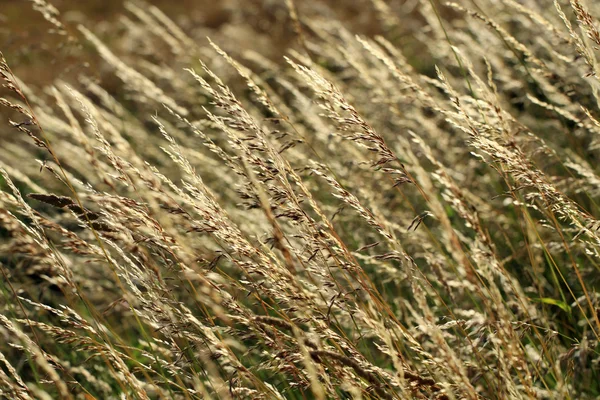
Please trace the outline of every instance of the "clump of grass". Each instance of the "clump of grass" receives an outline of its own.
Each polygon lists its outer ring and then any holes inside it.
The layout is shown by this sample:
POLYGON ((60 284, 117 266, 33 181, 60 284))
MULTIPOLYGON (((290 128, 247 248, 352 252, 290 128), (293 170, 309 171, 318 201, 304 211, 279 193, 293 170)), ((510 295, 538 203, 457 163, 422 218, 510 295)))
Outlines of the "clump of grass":
POLYGON ((60 34, 99 53, 105 71, 100 82, 83 75, 70 82, 58 81, 39 92, 19 80, 1 53, 0 68, 6 94, 0 100, 9 118, 0 160, 0 264, 3 300, 0 318, 0 393, 6 398, 263 399, 285 398, 480 399, 534 398, 565 399, 594 398, 600 394, 600 347, 598 178, 599 90, 596 55, 598 5, 579 1, 490 1, 442 6, 422 0, 409 9, 390 1, 361 2, 366 15, 379 22, 379 35, 355 36, 352 26, 328 18, 339 7, 314 0, 236 9, 237 15, 260 14, 274 27, 289 24, 295 37, 278 63, 242 46, 250 33, 269 43, 252 25, 238 22, 212 30, 210 41, 199 41, 153 6, 133 2, 119 25, 121 47, 111 48, 88 27, 75 30, 45 1, 34 2, 60 34))

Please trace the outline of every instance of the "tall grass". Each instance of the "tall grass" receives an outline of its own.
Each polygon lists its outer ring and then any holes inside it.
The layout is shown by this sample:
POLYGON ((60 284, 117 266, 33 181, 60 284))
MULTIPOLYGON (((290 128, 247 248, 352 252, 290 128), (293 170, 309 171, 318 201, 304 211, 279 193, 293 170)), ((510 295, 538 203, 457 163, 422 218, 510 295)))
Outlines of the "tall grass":
POLYGON ((35 3, 67 45, 92 50, 103 59, 91 71, 103 71, 98 80, 85 75, 38 90, 17 79, 19 69, 1 56, 4 115, 9 115, 0 152, 0 261, 2 297, 0 320, 0 396, 12 399, 488 399, 583 399, 600 397, 600 283, 599 158, 600 110, 598 61, 600 5, 591 1, 478 0, 445 5, 426 0, 411 2, 360 1, 357 7, 378 22, 379 35, 355 36, 352 19, 345 25, 331 18, 337 7, 318 0, 238 3, 230 23, 211 30, 209 42, 182 28, 153 6, 130 2, 110 46, 89 27, 73 27, 44 0, 35 3), (287 26, 295 33, 284 58, 273 60, 245 46, 267 47, 279 40, 258 32, 252 14, 275 28, 287 26))

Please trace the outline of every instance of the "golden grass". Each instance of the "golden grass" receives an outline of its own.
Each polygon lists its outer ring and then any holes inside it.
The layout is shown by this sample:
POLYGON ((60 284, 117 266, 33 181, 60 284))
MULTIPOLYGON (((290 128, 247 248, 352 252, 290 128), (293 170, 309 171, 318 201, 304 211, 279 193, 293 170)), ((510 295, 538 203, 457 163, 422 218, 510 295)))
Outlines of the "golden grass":
POLYGON ((352 4, 378 23, 379 35, 355 36, 356 21, 336 22, 347 6, 321 1, 233 2, 229 22, 214 28, 182 29, 157 8, 140 2, 127 3, 128 14, 112 25, 120 37, 100 38, 93 26, 75 26, 44 0, 34 2, 66 47, 94 50, 102 61, 92 66, 101 80, 82 74, 38 90, 17 79, 18 69, 0 53, 4 111, 9 117, 0 154, 0 264, 3 299, 0 317, 0 397, 20 399, 337 399, 585 399, 600 395, 599 213, 598 138, 600 134, 597 59, 599 6, 593 2, 486 0, 443 5, 425 0, 409 3, 366 0, 352 4), (261 20, 274 32, 287 26, 295 38, 279 61, 262 55, 283 42, 260 31, 261 20))

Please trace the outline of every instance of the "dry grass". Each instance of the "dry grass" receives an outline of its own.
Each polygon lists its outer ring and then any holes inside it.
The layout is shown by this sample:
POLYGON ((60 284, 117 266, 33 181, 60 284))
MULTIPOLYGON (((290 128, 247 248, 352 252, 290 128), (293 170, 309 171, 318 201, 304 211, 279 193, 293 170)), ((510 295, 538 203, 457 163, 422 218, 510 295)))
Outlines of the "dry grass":
POLYGON ((229 23, 195 32, 181 28, 158 9, 145 3, 129 3, 109 47, 89 25, 76 27, 44 0, 34 2, 66 47, 92 50, 103 60, 93 67, 100 80, 82 74, 37 91, 17 78, 18 70, 2 55, 0 69, 5 87, 0 101, 8 118, 0 154, 0 264, 3 300, 0 317, 0 397, 14 399, 337 399, 592 399, 600 395, 600 230, 599 209, 600 77, 597 64, 600 8, 595 2, 484 0, 444 5, 425 0, 412 2, 364 0, 353 3, 367 20, 378 21, 379 35, 355 36, 355 28, 368 33, 357 17, 335 22, 350 8, 322 1, 232 2, 229 23), (290 34, 286 57, 273 61, 272 47, 290 34), (277 37, 261 33, 267 23, 277 37), (197 38, 208 33, 212 41, 197 38))

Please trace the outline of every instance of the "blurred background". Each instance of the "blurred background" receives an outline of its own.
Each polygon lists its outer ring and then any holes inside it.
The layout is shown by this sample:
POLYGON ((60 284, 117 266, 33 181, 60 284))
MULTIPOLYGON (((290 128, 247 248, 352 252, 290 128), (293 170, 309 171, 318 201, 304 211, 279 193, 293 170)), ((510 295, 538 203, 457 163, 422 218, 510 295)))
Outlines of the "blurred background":
MULTIPOLYGON (((293 24, 289 18, 288 6, 284 0, 154 0, 143 3, 131 3, 139 5, 154 5, 171 18, 191 37, 204 45, 208 35, 214 40, 223 39, 218 44, 228 51, 253 50, 277 62, 281 61, 286 49, 296 44, 293 24)), ((86 74, 94 75, 102 72, 89 66, 97 60, 92 49, 68 44, 64 37, 53 32, 52 27, 37 9, 39 2, 22 0, 0 0, 0 47, 15 73, 24 81, 33 86, 43 86, 58 78, 66 79, 87 69, 86 74)), ((82 24, 91 29, 114 51, 121 47, 125 54, 131 42, 122 40, 126 25, 137 19, 128 10, 124 0, 54 0, 48 3, 55 7, 68 33, 78 37, 77 25, 82 24)), ((333 0, 321 0, 308 2, 297 1, 294 5, 298 10, 301 20, 315 18, 341 22, 354 33, 370 35, 381 34, 385 26, 371 0, 339 1, 333 0)), ((387 1, 389 8, 403 15, 410 15, 418 1, 387 1)), ((395 32, 396 38, 401 41, 407 41, 402 32, 395 32)), ((407 28, 406 33, 415 21, 408 19, 403 25, 407 28)))

